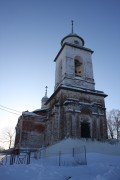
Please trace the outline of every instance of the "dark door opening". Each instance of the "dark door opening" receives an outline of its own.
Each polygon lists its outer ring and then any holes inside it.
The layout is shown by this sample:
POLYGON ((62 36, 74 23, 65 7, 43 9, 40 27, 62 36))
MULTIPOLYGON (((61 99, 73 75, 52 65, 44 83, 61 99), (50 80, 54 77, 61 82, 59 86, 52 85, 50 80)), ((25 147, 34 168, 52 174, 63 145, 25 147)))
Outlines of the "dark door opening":
POLYGON ((90 127, 89 123, 82 122, 81 125, 81 137, 86 138, 90 138, 90 127))

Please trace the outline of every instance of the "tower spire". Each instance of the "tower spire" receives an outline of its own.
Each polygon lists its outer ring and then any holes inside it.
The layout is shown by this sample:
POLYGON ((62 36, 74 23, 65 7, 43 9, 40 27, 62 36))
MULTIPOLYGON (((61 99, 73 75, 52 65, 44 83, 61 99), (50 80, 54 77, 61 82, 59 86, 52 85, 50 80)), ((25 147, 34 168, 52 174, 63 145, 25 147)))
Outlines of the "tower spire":
POLYGON ((74 22, 75 21, 71 20, 72 29, 71 30, 72 35, 74 31, 73 32, 73 27, 74 23, 73 25, 74 22))
POLYGON ((46 85, 45 90, 46 88, 45 92, 45 96, 47 96, 47 89, 48 87, 46 85))

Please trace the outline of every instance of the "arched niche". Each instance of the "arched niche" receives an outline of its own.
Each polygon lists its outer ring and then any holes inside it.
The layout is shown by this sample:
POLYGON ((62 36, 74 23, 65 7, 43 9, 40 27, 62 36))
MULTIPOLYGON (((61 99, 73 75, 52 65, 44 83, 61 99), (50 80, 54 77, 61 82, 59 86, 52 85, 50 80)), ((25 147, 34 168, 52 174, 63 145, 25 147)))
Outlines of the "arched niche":
POLYGON ((81 57, 77 56, 74 58, 74 68, 75 76, 78 77, 83 77, 84 68, 83 67, 83 61, 81 57))

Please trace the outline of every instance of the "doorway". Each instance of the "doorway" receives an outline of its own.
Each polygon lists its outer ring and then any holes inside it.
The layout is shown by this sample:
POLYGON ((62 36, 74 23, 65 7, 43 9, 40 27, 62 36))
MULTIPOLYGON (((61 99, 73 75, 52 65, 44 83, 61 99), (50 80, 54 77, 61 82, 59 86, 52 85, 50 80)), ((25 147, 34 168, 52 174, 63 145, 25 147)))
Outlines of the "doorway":
POLYGON ((90 124, 86 122, 82 122, 81 125, 81 137, 84 138, 90 138, 90 124))

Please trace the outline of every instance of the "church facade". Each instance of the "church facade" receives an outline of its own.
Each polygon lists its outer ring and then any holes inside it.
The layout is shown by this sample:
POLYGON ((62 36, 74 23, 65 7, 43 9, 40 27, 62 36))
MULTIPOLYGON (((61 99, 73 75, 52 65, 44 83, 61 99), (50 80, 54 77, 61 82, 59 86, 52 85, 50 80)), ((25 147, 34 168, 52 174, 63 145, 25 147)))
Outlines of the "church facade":
POLYGON ((47 97, 47 87, 46 90, 45 95, 42 99, 42 104, 41 109, 35 110, 31 112, 23 112, 19 119, 16 127, 16 131, 15 148, 21 149, 22 148, 38 148, 50 145, 55 143, 65 138, 71 137, 72 138, 89 138, 99 140, 103 140, 107 139, 107 131, 106 112, 105 103, 104 99, 107 95, 102 91, 95 90, 95 85, 93 73, 92 56, 93 52, 91 49, 84 47, 84 40, 79 35, 72 33, 64 37, 61 42, 61 48, 55 58, 56 67, 55 76, 55 86, 54 91, 50 98, 47 97))

